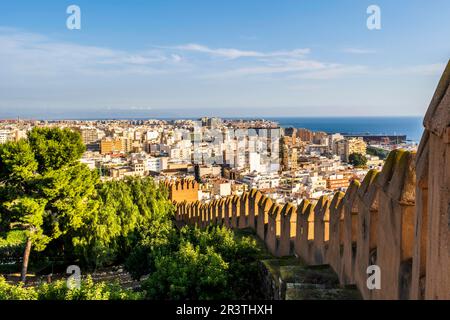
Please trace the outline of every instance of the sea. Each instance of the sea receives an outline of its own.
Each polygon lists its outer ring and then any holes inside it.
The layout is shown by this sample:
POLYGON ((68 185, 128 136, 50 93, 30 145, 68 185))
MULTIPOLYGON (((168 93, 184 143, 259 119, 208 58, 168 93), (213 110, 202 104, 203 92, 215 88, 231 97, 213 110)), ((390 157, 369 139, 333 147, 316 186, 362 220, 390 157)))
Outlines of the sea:
POLYGON ((264 119, 278 122, 281 127, 285 128, 289 127, 300 128, 305 128, 314 131, 323 131, 329 133, 353 134, 358 135, 366 134, 369 135, 407 135, 407 141, 419 143, 423 132, 423 126, 422 124, 423 118, 419 117, 333 117, 301 117, 270 117, 264 119))

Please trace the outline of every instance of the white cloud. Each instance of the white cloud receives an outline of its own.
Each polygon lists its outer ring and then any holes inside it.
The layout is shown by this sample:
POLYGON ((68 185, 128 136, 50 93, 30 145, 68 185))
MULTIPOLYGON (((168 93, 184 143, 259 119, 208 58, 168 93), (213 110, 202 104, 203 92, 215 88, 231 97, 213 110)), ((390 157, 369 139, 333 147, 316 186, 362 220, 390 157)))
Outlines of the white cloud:
MULTIPOLYGON (((197 71, 190 73, 206 78, 219 78, 266 75, 285 75, 296 78, 321 80, 368 74, 381 75, 434 75, 440 73, 444 68, 443 64, 436 64, 373 69, 367 66, 336 63, 320 61, 310 58, 311 50, 307 48, 301 48, 290 50, 278 50, 265 52, 252 50, 242 50, 234 48, 212 48, 205 45, 193 43, 168 47, 154 47, 154 49, 133 52, 102 47, 76 44, 68 42, 56 41, 39 34, 24 32, 9 28, 0 28, 0 67, 2 71, 0 78, 6 83, 15 79, 22 82, 26 79, 51 79, 77 75, 110 77, 125 75, 134 75, 147 76, 173 73, 197 71), (189 59, 193 56, 184 57, 183 53, 189 52, 225 58, 225 60, 212 65, 204 59, 189 59), (249 58, 238 63, 238 58, 249 58)), ((358 53, 368 53, 372 51, 364 49, 346 48, 345 52, 358 53)))
POLYGON ((345 48, 341 51, 345 53, 356 54, 372 54, 376 53, 376 51, 371 49, 352 48, 351 48, 345 48))
POLYGON ((178 64, 183 59, 178 55, 170 55, 158 50, 149 50, 137 52, 131 52, 95 46, 82 45, 66 42, 56 41, 39 34, 29 33, 7 28, 0 28, 0 68, 4 77, 21 78, 27 77, 48 78, 79 74, 105 76, 127 74, 160 74, 169 71, 172 66, 175 71, 180 71, 178 64))
POLYGON ((235 59, 245 57, 260 57, 264 56, 260 53, 255 51, 246 51, 234 49, 212 49, 206 46, 197 44, 186 44, 188 45, 183 45, 172 47, 172 49, 184 51, 190 51, 210 54, 212 55, 224 57, 230 59, 235 59))
POLYGON ((318 61, 318 60, 285 59, 283 60, 278 60, 260 65, 237 68, 213 74, 209 74, 204 77, 209 78, 221 78, 250 76, 263 75, 284 75, 289 78, 299 79, 320 80, 324 80, 355 76, 359 76, 367 74, 371 71, 368 66, 358 65, 348 65, 318 61))
POLYGON ((217 72, 206 73, 201 76, 203 78, 223 78, 248 76, 285 74, 291 77, 310 79, 330 79, 348 76, 360 75, 366 73, 369 68, 364 66, 352 65, 345 65, 331 62, 327 62, 306 58, 311 52, 309 48, 289 50, 280 50, 267 52, 255 51, 247 51, 231 48, 220 48, 214 49, 204 45, 198 44, 188 44, 170 47, 164 47, 175 50, 188 51, 207 54, 213 56, 218 56, 226 59, 235 60, 241 58, 255 58, 250 60, 243 66, 239 65, 238 67, 232 65, 217 72))
POLYGON ((320 80, 326 80, 345 77, 366 75, 366 74, 370 73, 370 68, 366 66, 358 65, 339 65, 335 64, 333 65, 329 65, 328 67, 321 70, 317 70, 299 75, 299 78, 305 79, 320 80))
POLYGON ((310 49, 306 48, 303 48, 291 50, 278 51, 268 52, 252 51, 248 51, 232 48, 218 48, 214 49, 204 45, 192 43, 188 44, 170 47, 161 47, 165 48, 183 51, 187 51, 203 53, 228 59, 235 59, 249 57, 257 58, 276 57, 301 57, 306 55, 310 53, 310 49))
POLYGON ((319 70, 327 68, 327 64, 319 61, 311 60, 282 60, 284 61, 276 60, 278 61, 269 62, 265 61, 266 63, 261 65, 242 67, 224 71, 218 74, 215 74, 211 76, 224 77, 248 76, 251 75, 277 74, 301 72, 315 70, 319 70))
MULTIPOLYGON (((398 88, 386 83, 405 83, 404 79, 413 82, 423 76, 439 75, 444 68, 444 64, 421 64, 406 66, 374 66, 372 61, 366 65, 319 59, 308 49, 260 51, 231 48, 214 48, 199 44, 191 44, 168 47, 156 47, 145 44, 149 50, 129 50, 79 44, 58 40, 38 34, 0 27, 0 107, 4 110, 18 106, 40 106, 57 108, 67 106, 126 106, 141 108, 188 105, 201 107, 230 105, 241 106, 269 105, 275 106, 282 102, 286 105, 296 106, 300 95, 303 102, 333 104, 342 92, 341 103, 346 103, 348 99, 355 100, 356 86, 366 79, 373 80, 372 84, 381 88, 398 88), (324 85, 334 94, 324 95, 316 93, 324 85), (341 79, 360 77, 355 81, 346 83, 341 79), (329 83, 321 80, 335 79, 329 83)), ((408 96, 409 101, 416 101, 417 97, 408 96)))
POLYGON ((183 59, 180 55, 174 54, 172 54, 171 57, 172 58, 174 62, 179 62, 183 60, 183 59))

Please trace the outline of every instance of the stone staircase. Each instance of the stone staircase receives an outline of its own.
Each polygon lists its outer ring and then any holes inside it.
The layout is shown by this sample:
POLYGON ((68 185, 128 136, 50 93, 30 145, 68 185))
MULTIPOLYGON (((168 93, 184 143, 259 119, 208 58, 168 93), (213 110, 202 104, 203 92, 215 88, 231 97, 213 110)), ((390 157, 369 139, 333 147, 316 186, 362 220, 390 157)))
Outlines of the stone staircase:
POLYGON ((267 299, 282 300, 357 300, 361 299, 360 293, 355 286, 351 286, 345 287, 340 285, 338 277, 329 265, 313 266, 308 266, 298 258, 290 257, 291 258, 273 259, 261 260, 261 270, 262 280, 267 299))

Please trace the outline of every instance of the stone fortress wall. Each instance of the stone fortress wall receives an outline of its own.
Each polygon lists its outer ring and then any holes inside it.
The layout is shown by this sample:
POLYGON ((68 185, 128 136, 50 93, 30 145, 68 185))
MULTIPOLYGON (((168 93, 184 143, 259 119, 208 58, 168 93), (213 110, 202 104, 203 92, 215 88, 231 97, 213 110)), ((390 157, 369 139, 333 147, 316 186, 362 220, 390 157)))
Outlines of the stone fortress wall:
POLYGON ((184 201, 188 203, 194 202, 198 200, 199 185, 195 180, 191 179, 182 179, 184 180, 171 181, 167 181, 164 183, 169 193, 169 199, 175 202, 179 202, 184 201))
POLYGON ((425 130, 417 154, 398 149, 390 153, 381 172, 371 170, 361 183, 354 181, 345 193, 338 192, 332 197, 322 197, 317 201, 304 200, 297 208, 291 204, 279 205, 255 189, 240 196, 232 196, 208 203, 194 202, 189 199, 174 199, 177 205, 176 220, 201 227, 212 225, 224 225, 231 228, 253 228, 272 254, 278 257, 296 255, 310 265, 328 264, 334 269, 343 285, 356 285, 364 299, 450 299, 450 65, 449 61, 424 119, 425 130), (381 290, 369 290, 366 283, 368 278, 367 269, 368 265, 379 265, 381 273, 381 290))

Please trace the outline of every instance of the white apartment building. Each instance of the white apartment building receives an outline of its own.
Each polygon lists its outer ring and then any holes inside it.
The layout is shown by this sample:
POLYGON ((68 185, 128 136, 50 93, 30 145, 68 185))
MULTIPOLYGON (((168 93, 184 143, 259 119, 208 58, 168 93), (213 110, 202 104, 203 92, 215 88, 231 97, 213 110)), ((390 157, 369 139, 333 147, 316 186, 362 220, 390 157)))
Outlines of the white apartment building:
POLYGON ((326 180, 315 172, 308 177, 305 185, 305 189, 306 197, 309 198, 317 198, 324 194, 324 192, 326 189, 326 180))
POLYGON ((249 164, 250 172, 260 172, 261 158, 260 154, 256 152, 250 152, 249 155, 249 164))
POLYGON ((14 137, 11 131, 9 130, 0 130, 0 144, 6 143, 14 140, 14 137))
POLYGON ((279 186, 280 182, 280 178, 278 174, 277 173, 261 174, 252 173, 245 175, 242 180, 242 182, 248 185, 249 189, 255 188, 260 189, 265 189, 276 188, 279 186))
POLYGON ((146 159, 146 171, 159 172, 163 171, 163 170, 167 169, 168 163, 168 158, 166 157, 152 157, 146 159))
POLYGON ((158 140, 159 136, 159 133, 156 131, 147 131, 144 137, 145 137, 145 140, 150 141, 154 140, 158 140))
POLYGON ((314 189, 325 188, 326 188, 326 180, 321 176, 316 173, 312 173, 308 178, 306 184, 307 182, 307 185, 314 189))
POLYGON ((180 161, 190 161, 192 152, 191 148, 192 144, 189 140, 184 140, 177 142, 171 149, 169 155, 170 153, 170 156, 171 160, 180 161))
POLYGON ((329 151, 335 154, 337 154, 337 151, 335 147, 335 142, 342 140, 346 139, 345 138, 342 134, 338 133, 336 133, 328 136, 328 145, 330 150, 329 151))
POLYGON ((137 160, 133 160, 131 166, 132 172, 136 175, 142 176, 145 175, 146 169, 146 164, 144 160, 143 159, 139 159, 137 160))

